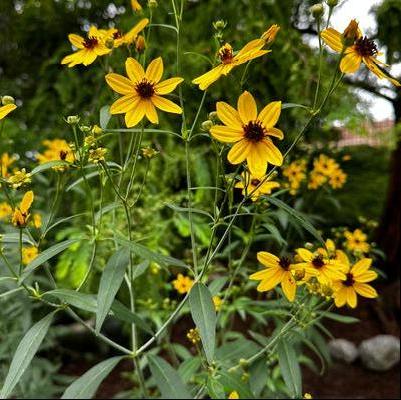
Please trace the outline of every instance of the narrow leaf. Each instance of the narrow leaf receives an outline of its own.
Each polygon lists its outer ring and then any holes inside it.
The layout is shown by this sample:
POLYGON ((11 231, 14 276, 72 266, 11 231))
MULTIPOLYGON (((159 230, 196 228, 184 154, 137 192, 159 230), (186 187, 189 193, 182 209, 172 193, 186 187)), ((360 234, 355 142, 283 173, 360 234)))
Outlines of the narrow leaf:
POLYGON ((104 106, 100 109, 100 126, 103 130, 106 129, 111 118, 110 110, 110 106, 108 105, 104 106))
POLYGON ((53 160, 55 161, 50 161, 39 165, 32 170, 31 173, 32 176, 38 173, 51 169, 55 167, 63 167, 70 165, 70 163, 60 160, 53 160))
POLYGON ((283 340, 278 343, 277 350, 279 362, 280 369, 285 383, 291 394, 293 398, 300 398, 302 391, 302 384, 301 371, 297 357, 294 347, 287 342, 283 340))

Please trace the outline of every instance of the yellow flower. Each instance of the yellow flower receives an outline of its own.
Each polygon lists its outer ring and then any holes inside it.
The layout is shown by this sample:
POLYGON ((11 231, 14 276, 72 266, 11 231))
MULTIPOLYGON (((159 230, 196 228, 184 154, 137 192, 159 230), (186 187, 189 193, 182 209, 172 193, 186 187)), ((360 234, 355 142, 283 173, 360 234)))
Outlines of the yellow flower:
POLYGON ((261 39, 265 41, 266 45, 267 45, 273 42, 274 41, 277 34, 280 29, 280 26, 276 24, 273 24, 262 34, 261 39))
POLYGON ((332 188, 334 189, 338 189, 342 187, 345 183, 347 179, 347 174, 344 173, 341 168, 338 168, 332 173, 329 179, 329 183, 332 188))
MULTIPOLYGON (((36 158, 40 164, 52 161, 65 161, 71 163, 73 163, 75 159, 74 154, 69 144, 65 140, 61 139, 56 139, 52 140, 47 140, 43 141, 43 145, 48 148, 42 153, 37 154, 36 158)), ((54 167, 55 170, 63 170, 65 167, 54 167)))
POLYGON ((12 208, 7 202, 4 202, 0 203, 0 220, 4 220, 9 218, 10 215, 11 217, 12 212, 12 208))
POLYGON ((11 156, 11 158, 8 153, 3 153, 0 158, 0 176, 3 177, 7 177, 8 175, 8 170, 11 165, 16 161, 16 158, 11 156))
POLYGON ((17 170, 13 172, 13 175, 8 178, 8 183, 13 187, 11 188, 17 189, 26 184, 29 184, 31 181, 31 174, 26 172, 25 168, 20 169, 22 170, 17 170))
POLYGON ((261 292, 269 291, 280 283, 284 294, 289 301, 294 301, 296 294, 297 285, 293 273, 298 270, 297 266, 291 263, 287 257, 282 257, 280 258, 268 252, 257 252, 257 260, 267 268, 253 274, 248 277, 252 280, 260 280, 257 290, 261 292))
POLYGON ((62 59, 61 64, 66 64, 70 67, 80 64, 87 66, 93 63, 98 56, 102 56, 109 53, 113 50, 107 47, 106 48, 105 40, 107 31, 102 30, 98 30, 95 26, 91 26, 86 39, 76 34, 69 34, 68 37, 72 45, 78 49, 76 52, 66 56, 62 59))
POLYGON ((199 343, 201 339, 200 336, 199 332, 196 328, 194 329, 190 329, 187 334, 187 339, 194 344, 199 343))
POLYGON ((178 274, 176 279, 172 282, 174 287, 177 291, 178 293, 183 294, 187 293, 190 290, 194 283, 192 279, 186 276, 181 275, 183 274, 178 274))
POLYGON ((40 229, 42 225, 42 219, 41 214, 37 213, 34 213, 32 217, 32 221, 33 225, 36 229, 40 229))
POLYGON ((146 158, 150 159, 154 157, 159 153, 158 151, 154 149, 149 146, 141 149, 142 155, 146 158))
POLYGON ((299 268, 305 268, 308 274, 308 277, 316 276, 317 280, 322 284, 328 285, 334 280, 345 279, 344 269, 344 265, 337 260, 328 258, 324 256, 321 252, 317 252, 313 253, 305 248, 300 248, 295 251, 303 261, 295 265, 299 268))
POLYGON ((105 38, 105 43, 108 40, 113 40, 113 45, 115 48, 119 47, 123 45, 131 45, 136 39, 139 33, 148 25, 149 21, 146 17, 138 23, 128 32, 124 34, 116 28, 108 29, 105 38))
POLYGON ((318 158, 315 158, 313 162, 314 168, 314 172, 319 173, 325 176, 331 176, 332 173, 339 168, 339 166, 337 162, 333 159, 329 157, 324 154, 320 154, 318 158))
POLYGON ((30 208, 34 199, 34 193, 31 191, 27 191, 24 195, 22 200, 19 206, 15 208, 12 218, 12 223, 16 226, 22 228, 20 227, 25 227, 30 216, 29 211, 30 208))
POLYGON ((230 44, 226 43, 218 50, 219 65, 206 73, 194 79, 192 82, 198 85, 201 90, 205 90, 222 76, 228 75, 232 69, 251 60, 270 52, 270 50, 262 50, 266 43, 264 39, 256 39, 246 44, 235 56, 233 49, 230 44))
POLYGON ((125 122, 128 128, 136 125, 146 116, 151 123, 158 124, 159 119, 155 108, 172 113, 181 114, 182 110, 179 106, 162 96, 172 92, 183 80, 183 78, 177 77, 171 78, 164 81, 160 81, 163 74, 163 62, 161 56, 150 63, 145 72, 142 66, 134 58, 128 58, 125 65, 128 78, 115 73, 110 73, 106 75, 106 80, 109 86, 115 91, 123 96, 113 103, 110 109, 110 114, 125 114, 125 122))
POLYGON ((0 120, 1 120, 6 117, 9 113, 16 109, 18 107, 14 104, 5 104, 7 105, 0 106, 0 120))
POLYGON ((105 160, 105 156, 107 153, 107 149, 103 148, 104 147, 100 147, 96 149, 90 149, 89 152, 88 161, 92 163, 97 164, 105 160))
POLYGON ((261 195, 267 195, 271 193, 273 189, 277 188, 281 185, 277 182, 269 180, 272 178, 265 179, 265 176, 260 177, 253 175, 246 171, 241 174, 241 178, 242 177, 241 181, 237 182, 234 187, 242 189, 242 193, 244 196, 252 193, 251 197, 252 201, 256 201, 261 195), (258 187, 258 186, 262 181, 263 183, 258 187))
POLYGON ((238 393, 237 391, 233 391, 229 394, 228 399, 238 399, 240 398, 238 393))
POLYGON ((287 178, 288 182, 287 188, 288 186, 290 189, 290 194, 295 195, 297 191, 300 187, 302 182, 305 180, 306 176, 305 172, 306 168, 306 160, 295 160, 283 169, 283 175, 287 178))
POLYGON ((247 160, 249 170, 251 175, 260 176, 265 175, 267 169, 268 163, 279 166, 282 165, 283 157, 278 148, 273 143, 271 136, 282 140, 284 136, 282 131, 274 127, 278 120, 281 112, 281 101, 276 101, 271 103, 264 107, 258 116, 256 103, 253 97, 249 92, 245 91, 238 99, 238 111, 225 102, 217 102, 217 115, 224 125, 215 125, 211 128, 210 132, 213 137, 221 142, 230 143, 235 143, 228 154, 228 161, 232 164, 238 164, 247 160))
POLYGON ((370 246, 368 242, 367 244, 367 235, 364 233, 359 229, 355 229, 354 232, 347 231, 343 233, 346 239, 346 246, 348 250, 355 252, 367 253, 370 249, 370 246))
POLYGON ((389 75, 384 69, 387 65, 377 59, 377 55, 381 55, 378 50, 377 46, 373 40, 363 35, 356 21, 352 20, 343 34, 332 28, 325 29, 321 34, 321 36, 327 45, 336 52, 344 54, 340 64, 340 70, 344 73, 354 73, 359 69, 362 62, 380 79, 385 78, 395 85, 400 87, 400 83, 389 75))
POLYGON ((325 243, 326 248, 318 248, 317 251, 318 253, 322 254, 324 258, 327 258, 335 260, 339 262, 340 264, 345 265, 347 264, 347 257, 345 253, 341 250, 340 249, 336 249, 336 246, 333 240, 329 239, 327 239, 325 243))
POLYGON ((142 8, 142 7, 138 0, 131 0, 131 4, 133 11, 137 12, 143 9, 142 8))
POLYGON ((306 399, 313 399, 312 395, 309 393, 304 393, 303 398, 306 399))
POLYGON ((308 187, 310 189, 314 190, 318 188, 324 184, 327 180, 327 177, 322 174, 315 171, 312 171, 309 176, 308 187))
POLYGON ((334 292, 334 302, 337 307, 341 307, 347 304, 354 309, 357 305, 357 294, 363 297, 370 298, 376 298, 378 295, 375 289, 367 283, 377 279, 377 273, 369 269, 373 260, 368 258, 364 258, 356 262, 352 267, 348 261, 346 272, 346 275, 344 279, 335 281, 333 284, 334 292))
POLYGON ((22 263, 25 265, 29 264, 32 261, 38 256, 38 248, 34 246, 31 246, 27 247, 23 247, 22 250, 22 263))
POLYGON ((221 308, 223 304, 223 300, 220 298, 222 297, 220 297, 216 295, 217 296, 213 296, 212 298, 214 305, 215 309, 217 312, 220 311, 221 308))

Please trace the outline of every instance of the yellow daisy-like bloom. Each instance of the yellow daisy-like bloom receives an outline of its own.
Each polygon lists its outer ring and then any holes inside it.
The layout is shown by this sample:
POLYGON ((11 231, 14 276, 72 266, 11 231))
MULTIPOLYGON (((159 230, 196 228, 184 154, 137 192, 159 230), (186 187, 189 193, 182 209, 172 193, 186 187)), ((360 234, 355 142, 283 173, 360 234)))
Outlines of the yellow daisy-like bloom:
POLYGON ((400 83, 389 75, 383 68, 387 66, 387 65, 378 60, 376 56, 380 55, 377 46, 373 40, 363 35, 356 21, 352 20, 343 34, 332 28, 325 29, 321 34, 322 38, 329 47, 336 52, 341 53, 342 51, 344 55, 340 63, 340 70, 344 73, 354 73, 359 69, 362 62, 380 79, 384 78, 388 80, 396 86, 400 86, 400 83))
POLYGON ((297 191, 300 187, 302 182, 306 179, 306 160, 295 160, 283 169, 283 175, 288 179, 288 185, 286 186, 290 188, 290 194, 295 195, 297 191))
POLYGON ((181 275, 183 274, 178 274, 176 279, 172 282, 174 287, 177 291, 178 293, 183 294, 187 293, 192 288, 193 284, 194 283, 192 279, 187 276, 181 275))
POLYGON ((81 36, 76 34, 69 34, 68 37, 72 45, 78 49, 76 52, 66 56, 62 59, 61 64, 67 64, 70 68, 80 64, 87 66, 93 63, 98 56, 103 56, 113 51, 105 45, 106 31, 102 30, 98 30, 95 26, 91 26, 86 39, 81 36))
POLYGON ((332 259, 337 261, 341 264, 343 265, 347 265, 347 261, 348 259, 345 253, 341 250, 336 248, 336 246, 333 240, 329 239, 327 239, 325 243, 326 248, 318 248, 317 251, 318 253, 322 254, 324 258, 332 259))
POLYGON ((329 183, 332 188, 335 189, 339 189, 343 187, 347 179, 347 174, 343 172, 341 168, 339 168, 334 171, 333 172, 329 179, 329 183))
POLYGON ((40 229, 42 225, 42 218, 41 214, 35 213, 34 213, 32 217, 32 222, 33 226, 37 229, 40 229))
POLYGON ((334 295, 333 294, 335 305, 341 307, 347 304, 354 309, 357 305, 357 294, 363 297, 370 298, 376 298, 378 295, 375 289, 367 283, 376 279, 378 274, 370 269, 372 260, 368 258, 364 258, 355 263, 352 267, 348 260, 345 279, 338 280, 333 283, 334 295))
POLYGON ((133 11, 137 12, 142 10, 142 7, 138 0, 131 0, 131 4, 133 11))
POLYGON ((194 79, 192 82, 198 85, 201 90, 205 90, 222 76, 228 75, 232 69, 251 60, 270 52, 270 50, 262 50, 266 43, 264 39, 256 39, 246 44, 235 56, 232 46, 227 43, 220 48, 218 52, 219 65, 206 73, 194 79))
POLYGON ((0 176, 3 177, 7 177, 9 173, 8 172, 9 167, 16 161, 16 158, 11 156, 10 157, 8 153, 3 153, 0 158, 0 176))
POLYGON ((317 280, 322 284, 326 285, 330 284, 334 280, 338 280, 345 279, 344 269, 344 265, 339 261, 335 259, 331 259, 324 256, 321 252, 317 252, 313 253, 305 248, 300 248, 296 250, 298 255, 303 261, 295 265, 299 268, 303 268, 309 273, 309 277, 316 276, 317 280))
POLYGON ((315 171, 312 171, 309 176, 308 187, 308 189, 316 190, 317 189, 325 183, 327 182, 327 177, 320 173, 315 171))
POLYGON ((40 164, 52 161, 66 161, 70 163, 73 163, 75 159, 74 154, 69 144, 65 140, 61 139, 55 139, 53 140, 46 140, 41 143, 48 148, 44 152, 36 155, 36 158, 40 164))
POLYGON ((262 176, 266 174, 268 163, 278 166, 282 165, 283 157, 279 149, 273 144, 272 137, 283 139, 284 135, 282 131, 274 127, 280 117, 281 109, 281 101, 276 101, 269 104, 258 114, 255 100, 249 92, 245 91, 238 99, 238 111, 225 102, 218 102, 216 107, 218 117, 225 125, 215 125, 211 128, 210 132, 213 137, 221 142, 230 143, 235 143, 228 154, 228 161, 232 164, 239 164, 246 160, 251 175, 258 176, 262 176))
MULTIPOLYGON (((280 284, 284 294, 289 301, 294 301, 296 293, 297 284, 293 274, 300 269, 298 266, 291 263, 289 258, 285 257, 280 258, 268 252, 257 252, 257 260, 267 268, 253 274, 248 277, 252 280, 256 280, 261 281, 257 287, 258 292, 263 292, 268 291, 280 284)), ((308 266, 306 269, 310 269, 308 266)))
POLYGON ((213 296, 212 298, 213 302, 216 312, 220 311, 223 304, 223 299, 222 301, 221 297, 217 296, 213 296))
POLYGON ((18 107, 14 104, 5 104, 7 105, 0 106, 0 120, 1 120, 7 116, 10 113, 18 107))
POLYGON ((348 231, 344 232, 344 235, 346 239, 346 245, 347 249, 353 252, 358 252, 365 253, 369 252, 370 248, 369 242, 368 244, 367 241, 367 235, 359 229, 356 229, 352 232, 348 231))
POLYGON ((136 125, 146 116, 151 123, 158 124, 159 120, 156 108, 170 113, 181 114, 183 110, 179 106, 162 96, 172 92, 184 79, 180 77, 175 77, 162 81, 161 80, 164 68, 162 58, 160 57, 151 62, 148 66, 145 72, 142 66, 133 58, 128 58, 125 65, 128 78, 118 74, 114 73, 107 74, 105 78, 109 86, 115 91, 123 96, 113 103, 110 109, 110 114, 125 114, 125 122, 127 127, 132 127, 136 125))
POLYGON ((106 34, 105 41, 109 40, 113 40, 114 49, 123 45, 130 45, 135 42, 138 35, 149 23, 149 19, 145 18, 136 24, 128 33, 124 34, 119 30, 115 28, 109 29, 106 34))
POLYGON ((337 162, 333 159, 324 154, 320 154, 319 157, 314 159, 313 163, 314 167, 314 171, 328 177, 331 176, 332 173, 339 168, 339 166, 337 162))
POLYGON ((14 174, 8 178, 8 182, 13 189, 18 189, 24 185, 31 183, 31 173, 27 173, 25 168, 20 169, 22 170, 16 170, 12 173, 14 174))
POLYGON ((34 246, 31 246, 27 247, 23 247, 22 250, 22 263, 25 265, 29 264, 32 261, 38 256, 38 248, 34 246))
POLYGON ((269 194, 276 188, 280 187, 280 183, 270 180, 271 178, 266 179, 265 176, 260 177, 253 175, 246 171, 242 173, 241 177, 242 179, 234 187, 242 189, 242 193, 244 196, 252 193, 251 197, 252 201, 256 201, 261 195, 269 194))
POLYGON ((0 204, 0 220, 5 220, 9 218, 11 216, 12 212, 12 208, 7 202, 3 202, 1 203, 0 204))
POLYGON ((238 393, 237 391, 234 391, 230 392, 230 393, 228 397, 228 399, 238 399, 240 398, 238 393))
POLYGON ((24 195, 22 200, 19 206, 15 208, 12 218, 12 221, 13 225, 21 228, 26 226, 27 223, 30 215, 29 212, 31 206, 34 199, 34 193, 31 191, 27 191, 24 195))

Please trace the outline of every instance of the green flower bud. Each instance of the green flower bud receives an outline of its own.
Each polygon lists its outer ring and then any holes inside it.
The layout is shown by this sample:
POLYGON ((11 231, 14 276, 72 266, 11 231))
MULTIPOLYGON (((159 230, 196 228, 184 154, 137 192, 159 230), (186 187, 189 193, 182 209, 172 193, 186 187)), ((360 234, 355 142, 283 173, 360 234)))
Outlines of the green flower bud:
POLYGON ((218 116, 216 111, 211 111, 213 112, 210 112, 208 116, 210 120, 215 121, 218 119, 218 116))
POLYGON ((201 127, 203 131, 207 132, 211 131, 210 130, 213 126, 214 125, 212 121, 211 120, 207 120, 203 122, 202 121, 201 127))
POLYGON ((316 4, 314 4, 314 5, 310 7, 310 12, 315 19, 319 19, 323 16, 324 12, 324 8, 322 4, 320 3, 316 4))
POLYGON ((75 125, 79 123, 80 119, 80 117, 76 115, 70 115, 72 116, 67 116, 66 121, 67 123, 71 125, 75 125))
POLYGON ((331 8, 333 8, 338 5, 338 0, 325 0, 327 1, 327 5, 331 8))
POLYGON ((228 23, 223 20, 219 20, 214 22, 213 21, 213 26, 215 30, 220 31, 224 29, 228 23))
POLYGON ((15 104, 15 100, 12 96, 4 95, 6 96, 2 96, 1 101, 2 105, 15 104))

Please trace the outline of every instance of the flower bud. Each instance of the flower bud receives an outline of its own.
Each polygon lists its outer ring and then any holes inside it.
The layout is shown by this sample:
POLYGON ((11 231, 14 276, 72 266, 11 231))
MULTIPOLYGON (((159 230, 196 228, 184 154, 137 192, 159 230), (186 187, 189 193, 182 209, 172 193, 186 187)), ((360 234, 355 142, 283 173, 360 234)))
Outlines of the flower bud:
POLYGON ((353 45, 357 38, 358 38, 359 32, 359 27, 358 22, 354 19, 350 21, 350 22, 346 29, 345 29, 343 33, 343 37, 344 45, 348 47, 349 46, 353 45))
POLYGON ((112 38, 108 38, 108 40, 107 38, 105 42, 104 42, 106 47, 109 49, 113 49, 114 47, 114 39, 112 38))
POLYGON ((140 35, 136 38, 135 43, 135 47, 137 52, 141 54, 142 53, 143 53, 146 47, 146 44, 144 36, 140 35))
POLYGON ((70 115, 72 116, 67 116, 66 121, 67 123, 71 125, 75 125, 79 123, 80 119, 80 117, 76 115, 70 115))
POLYGON ((203 122, 202 121, 201 127, 203 131, 207 132, 211 131, 210 130, 213 126, 214 125, 212 121, 211 120, 207 120, 203 122))
POLYGON ((314 4, 314 5, 310 7, 310 12, 315 19, 319 19, 323 16, 324 12, 324 8, 322 4, 320 3, 316 4, 314 4))
POLYGON ((218 115, 216 111, 211 111, 213 112, 210 112, 208 116, 210 118, 208 119, 214 121, 218 120, 218 115))
POLYGON ((80 127, 79 125, 79 130, 80 128, 81 132, 85 132, 86 133, 91 131, 91 127, 83 125, 81 125, 80 127))
POLYGON ((10 104, 15 104, 15 99, 11 96, 6 95, 1 97, 1 102, 3 106, 10 104))
POLYGON ((91 134, 97 135, 101 134, 103 131, 103 129, 97 125, 94 125, 92 128, 91 132, 93 133, 91 134))
POLYGON ((223 20, 219 20, 214 22, 213 21, 213 26, 215 30, 220 31, 224 29, 228 23, 223 20))
POLYGON ((280 29, 280 26, 276 24, 274 24, 271 26, 262 34, 261 39, 263 39, 266 43, 267 45, 273 42, 274 41, 277 34, 280 29))
POLYGON ((148 6, 152 8, 154 8, 158 7, 158 5, 157 0, 148 0, 148 6))
POLYGON ((333 8, 337 6, 338 4, 338 0, 325 0, 327 1, 327 5, 331 8, 333 8))

